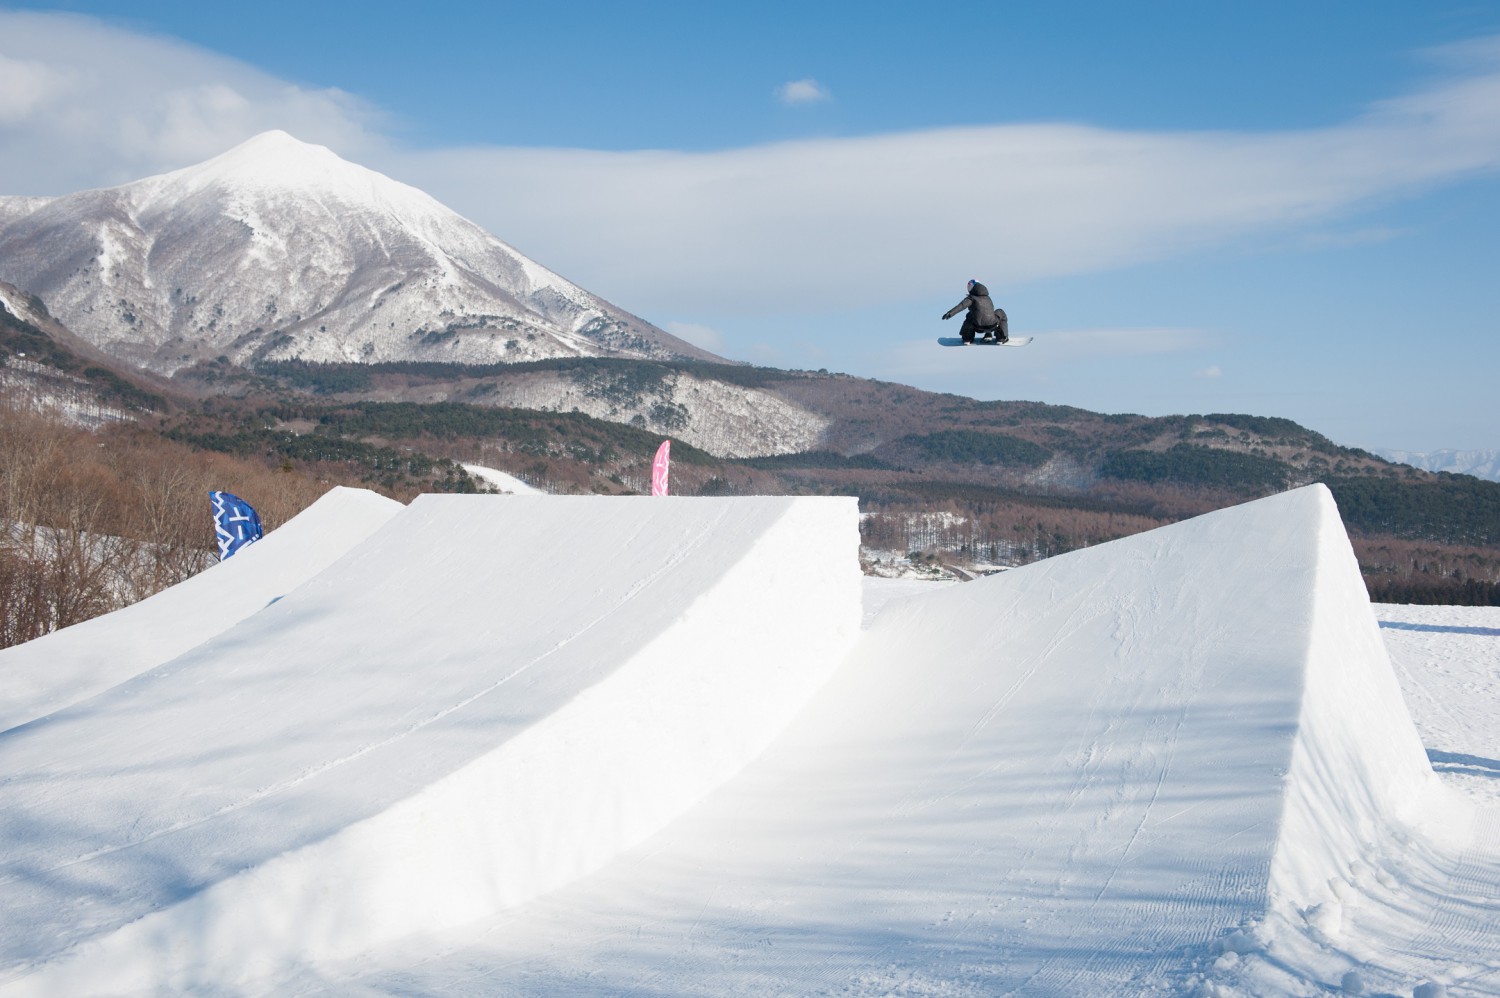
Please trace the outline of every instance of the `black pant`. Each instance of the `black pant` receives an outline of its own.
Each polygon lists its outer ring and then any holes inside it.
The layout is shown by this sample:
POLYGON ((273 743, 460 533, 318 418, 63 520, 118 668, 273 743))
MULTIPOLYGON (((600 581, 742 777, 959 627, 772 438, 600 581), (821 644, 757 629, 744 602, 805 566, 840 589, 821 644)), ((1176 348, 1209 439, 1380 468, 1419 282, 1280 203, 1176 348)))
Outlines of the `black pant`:
POLYGON ((996 308, 995 311, 998 322, 998 326, 980 327, 975 324, 971 312, 966 316, 960 332, 963 341, 967 343, 973 341, 978 333, 985 335, 996 335, 998 339, 1003 341, 1008 339, 1008 318, 1003 309, 996 308))

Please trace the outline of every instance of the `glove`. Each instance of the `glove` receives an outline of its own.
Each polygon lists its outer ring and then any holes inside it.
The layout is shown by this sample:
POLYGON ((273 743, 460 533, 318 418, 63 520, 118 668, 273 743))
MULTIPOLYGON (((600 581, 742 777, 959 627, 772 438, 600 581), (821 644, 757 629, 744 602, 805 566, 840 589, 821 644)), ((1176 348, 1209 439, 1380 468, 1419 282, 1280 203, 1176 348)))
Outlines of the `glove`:
POLYGON ((952 316, 949 314, 944 314, 941 318, 944 320, 949 320, 952 316))

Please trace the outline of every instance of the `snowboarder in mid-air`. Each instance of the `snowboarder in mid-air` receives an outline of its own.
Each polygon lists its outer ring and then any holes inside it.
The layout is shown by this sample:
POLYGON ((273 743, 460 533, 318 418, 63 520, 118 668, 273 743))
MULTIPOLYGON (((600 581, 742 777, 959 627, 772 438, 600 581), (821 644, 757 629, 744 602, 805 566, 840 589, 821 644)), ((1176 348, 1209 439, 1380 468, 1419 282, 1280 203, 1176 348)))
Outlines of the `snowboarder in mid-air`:
POLYGON ((995 307, 990 297, 986 286, 974 280, 969 280, 967 284, 967 296, 941 317, 945 320, 950 319, 959 312, 968 309, 960 332, 964 345, 974 344, 976 334, 982 334, 984 342, 1006 343, 1009 339, 1007 316, 1003 309, 995 307))

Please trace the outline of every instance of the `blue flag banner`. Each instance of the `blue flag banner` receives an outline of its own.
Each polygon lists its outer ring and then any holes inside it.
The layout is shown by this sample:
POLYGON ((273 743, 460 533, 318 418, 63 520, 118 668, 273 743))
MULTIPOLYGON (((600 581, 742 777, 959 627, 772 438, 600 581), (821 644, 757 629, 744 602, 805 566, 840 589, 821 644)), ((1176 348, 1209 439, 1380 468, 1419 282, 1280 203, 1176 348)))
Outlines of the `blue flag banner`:
POLYGON ((228 492, 210 491, 215 531, 221 561, 229 557, 241 548, 261 538, 263 534, 262 524, 254 508, 238 497, 228 492))

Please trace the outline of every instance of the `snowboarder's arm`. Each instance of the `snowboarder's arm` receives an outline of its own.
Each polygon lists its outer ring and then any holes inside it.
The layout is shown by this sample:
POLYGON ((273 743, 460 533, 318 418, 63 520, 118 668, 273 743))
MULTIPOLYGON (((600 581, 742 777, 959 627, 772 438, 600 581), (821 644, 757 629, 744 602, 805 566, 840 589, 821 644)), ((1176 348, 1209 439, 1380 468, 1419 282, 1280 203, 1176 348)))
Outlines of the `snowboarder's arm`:
POLYGON ((945 313, 942 317, 944 320, 949 319, 961 311, 970 308, 973 303, 973 299, 966 296, 961 302, 945 313))

